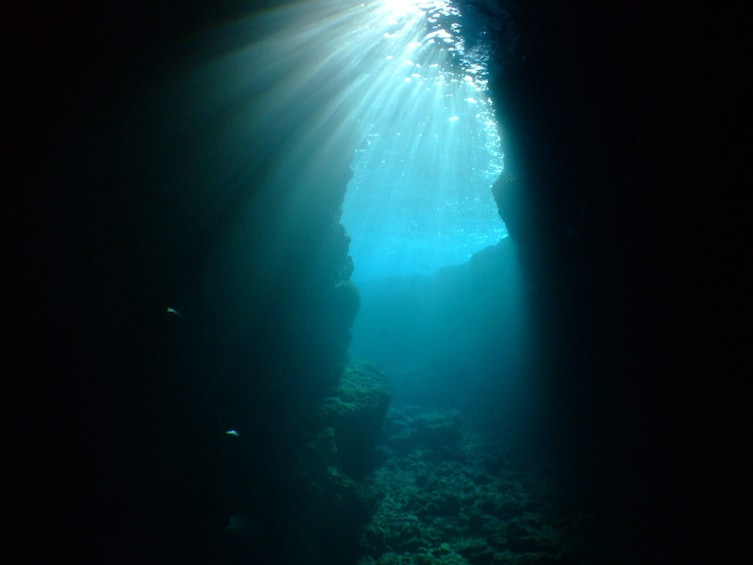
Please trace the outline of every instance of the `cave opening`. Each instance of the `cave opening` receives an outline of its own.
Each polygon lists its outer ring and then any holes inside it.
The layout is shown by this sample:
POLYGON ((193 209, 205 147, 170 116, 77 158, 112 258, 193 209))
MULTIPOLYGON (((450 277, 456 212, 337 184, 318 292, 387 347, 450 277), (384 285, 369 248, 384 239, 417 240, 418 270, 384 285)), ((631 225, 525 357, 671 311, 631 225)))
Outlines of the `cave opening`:
MULTIPOLYGON (((122 208, 129 219, 112 238, 127 241, 134 265, 107 258, 115 288, 138 288, 118 312, 149 312, 133 320, 105 358, 131 358, 114 380, 143 402, 136 407, 147 415, 135 434, 117 421, 116 438, 138 445, 125 457, 156 462, 153 474, 138 470, 125 478, 143 492, 126 521, 156 529, 209 477, 210 487, 199 493, 197 520, 181 517, 160 542, 167 555, 187 537, 203 540, 227 562, 292 563, 391 563, 392 554, 428 554, 460 562, 462 551, 501 560, 504 548, 487 549, 506 527, 493 503, 500 492, 510 493, 510 521, 526 507, 525 489, 506 465, 507 438, 525 408, 525 315, 513 248, 490 190, 504 166, 500 136, 487 87, 487 51, 481 41, 463 38, 463 15, 449 1, 356 3, 322 0, 308 3, 280 2, 279 9, 252 14, 190 39, 183 64, 165 73, 158 63, 137 89, 137 105, 126 95, 112 134, 128 151, 112 172, 104 165, 83 177, 119 177, 105 211, 122 208), (497 521, 487 538, 467 546, 459 508, 474 509, 474 522, 497 521), (419 507, 414 538, 403 539, 402 518, 419 507), (154 428, 171 437, 186 437, 166 456, 154 428), (458 495, 474 476, 480 481, 478 491, 461 503, 458 495), (194 472, 166 493, 176 469, 194 472), (404 503, 380 504, 388 491, 404 503), (120 170, 139 172, 120 182, 120 170), (152 375, 162 387, 152 395, 152 375)), ((131 422, 132 406, 124 401, 122 421, 131 422)))
POLYGON ((350 252, 356 266, 352 277, 355 283, 396 276, 433 273, 441 267, 463 263, 475 253, 508 235, 492 197, 491 186, 504 168, 500 139, 487 85, 487 48, 478 41, 466 42, 463 37, 462 16, 457 7, 446 0, 427 2, 377 2, 364 32, 365 44, 371 45, 364 59, 364 76, 354 111, 362 138, 352 165, 354 173, 343 203, 342 221, 352 239, 350 252))
POLYGON ((504 170, 502 141, 488 82, 489 64, 492 56, 485 32, 473 27, 473 13, 465 17, 460 4, 444 0, 425 2, 374 2, 359 32, 359 63, 363 74, 348 89, 352 115, 361 138, 351 166, 354 172, 344 197, 341 220, 351 240, 349 250, 355 268, 350 278, 360 291, 361 304, 352 327, 351 356, 374 361, 391 376, 394 406, 403 403, 458 407, 464 400, 473 405, 489 392, 490 382, 504 383, 502 395, 509 399, 519 395, 529 351, 523 284, 514 247, 497 207, 492 188, 504 170), (457 375, 462 374, 465 387, 457 386, 457 375))
POLYGON ((714 189, 741 187, 750 145, 742 136, 744 27, 734 10, 684 10, 530 0, 222 0, 157 2, 52 5, 20 19, 18 56, 11 57, 12 136, 10 261, 11 325, 10 422, 8 468, 14 488, 9 500, 19 547, 29 562, 43 562, 46 538, 72 559, 114 563, 148 562, 366 565, 528 563, 641 563, 742 561, 747 537, 733 507, 744 503, 747 397, 738 384, 746 334, 738 329, 747 289, 736 230, 749 222, 726 213, 736 200, 716 197, 714 189), (692 157, 715 166, 688 166, 692 157))

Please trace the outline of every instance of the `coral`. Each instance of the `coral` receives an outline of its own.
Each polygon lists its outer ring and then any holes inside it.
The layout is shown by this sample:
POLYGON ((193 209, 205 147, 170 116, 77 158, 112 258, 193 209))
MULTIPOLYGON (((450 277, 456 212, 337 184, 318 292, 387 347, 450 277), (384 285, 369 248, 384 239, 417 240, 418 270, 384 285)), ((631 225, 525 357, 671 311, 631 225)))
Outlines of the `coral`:
POLYGON ((358 565, 438 565, 443 564, 466 565, 522 564, 541 565, 562 561, 582 550, 574 531, 576 520, 564 521, 565 505, 561 493, 552 489, 544 477, 518 471, 504 463, 507 457, 503 447, 467 428, 455 410, 424 411, 412 407, 402 406, 391 410, 385 441, 387 456, 386 464, 376 471, 374 483, 384 494, 376 513, 363 530, 361 545, 366 554, 358 565), (436 436, 451 437, 450 445, 430 439, 436 436))

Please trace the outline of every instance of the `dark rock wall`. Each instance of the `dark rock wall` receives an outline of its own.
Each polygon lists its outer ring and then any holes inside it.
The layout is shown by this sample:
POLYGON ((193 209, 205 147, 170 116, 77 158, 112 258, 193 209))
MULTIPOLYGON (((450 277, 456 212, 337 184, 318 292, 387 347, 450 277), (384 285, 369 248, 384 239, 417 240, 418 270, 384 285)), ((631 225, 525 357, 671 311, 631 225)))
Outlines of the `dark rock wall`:
POLYGON ((750 363, 742 355, 737 309, 750 301, 739 275, 744 271, 745 240, 738 187, 750 184, 746 164, 751 146, 738 126, 751 120, 744 101, 750 90, 750 75, 739 72, 746 45, 740 6, 717 10, 664 3, 605 4, 555 1, 481 2, 462 1, 472 25, 466 27, 493 39, 494 65, 491 84, 505 147, 506 172, 494 188, 500 212, 519 248, 534 292, 540 336, 554 394, 550 409, 568 437, 562 454, 613 517, 616 531, 630 532, 643 541, 623 550, 627 562, 670 562, 682 556, 739 559, 742 534, 729 514, 744 487, 747 458, 736 449, 741 430, 750 429, 738 396, 750 386, 734 376, 750 363), (711 384, 717 374, 725 384, 711 384))
MULTIPOLYGON (((501 214, 518 249, 525 276, 538 346, 536 356, 544 371, 542 389, 550 391, 542 407, 552 427, 548 432, 556 439, 558 467, 567 468, 591 489, 596 500, 621 498, 622 470, 621 465, 626 431, 622 426, 631 419, 619 383, 626 368, 615 366, 621 334, 618 305, 622 298, 614 270, 622 260, 614 251, 618 241, 631 227, 617 211, 619 177, 616 162, 623 151, 633 155, 638 149, 629 129, 616 147, 612 136, 619 136, 626 128, 620 113, 631 109, 622 97, 615 99, 616 85, 609 84, 609 69, 621 65, 622 57, 600 41, 610 35, 595 25, 608 26, 614 16, 609 10, 591 12, 578 5, 561 7, 549 2, 495 3, 499 32, 491 36, 493 56, 491 87, 499 120, 505 156, 505 171, 492 189, 501 214)), ((470 14, 495 13, 482 2, 471 6, 470 14)), ((609 38, 613 48, 620 49, 619 38, 609 38)))
MULTIPOLYGON (((16 407, 7 413, 26 430, 9 446, 14 454, 11 475, 31 488, 18 490, 10 505, 22 533, 37 515, 37 528, 62 551, 92 562, 233 562, 253 554, 256 563, 317 563, 330 559, 342 521, 355 528, 368 509, 356 483, 333 462, 334 475, 324 489, 302 489, 296 475, 309 438, 295 418, 302 409, 330 395, 344 369, 352 322, 360 303, 350 277, 349 239, 338 219, 355 146, 344 108, 333 103, 341 83, 320 81, 274 113, 263 102, 267 91, 320 60, 304 48, 270 72, 263 66, 274 53, 256 50, 229 69, 221 62, 259 36, 271 36, 289 20, 273 20, 263 27, 239 23, 238 14, 262 14, 272 3, 207 5, 139 4, 33 14, 35 43, 18 69, 23 88, 13 87, 25 123, 18 129, 20 215, 27 223, 20 247, 21 301, 32 305, 12 319, 26 329, 15 348, 24 368, 19 375, 16 407), (335 496, 351 497, 354 516, 345 502, 324 521, 310 513, 335 496), (34 447, 32 437, 48 438, 34 447)), ((31 562, 37 550, 26 547, 31 562)))

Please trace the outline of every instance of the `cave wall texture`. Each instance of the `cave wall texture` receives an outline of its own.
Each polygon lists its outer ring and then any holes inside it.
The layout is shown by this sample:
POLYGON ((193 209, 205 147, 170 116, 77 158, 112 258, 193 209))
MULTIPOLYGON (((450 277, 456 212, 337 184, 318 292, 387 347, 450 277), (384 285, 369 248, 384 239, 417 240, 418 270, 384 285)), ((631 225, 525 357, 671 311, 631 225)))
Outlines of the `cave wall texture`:
MULTIPOLYGON (((283 413, 311 393, 305 385, 290 397, 283 383, 336 385, 332 369, 343 365, 349 323, 358 305, 348 280, 347 241, 336 214, 348 177, 346 143, 331 155, 330 175, 321 182, 330 198, 317 203, 295 228, 294 241, 326 241, 326 250, 289 259, 269 282, 281 301, 270 307, 253 301, 268 289, 236 288, 233 277, 219 275, 237 256, 231 251, 217 259, 216 250, 245 219, 232 199, 210 214, 201 170, 183 169, 203 148, 177 130, 159 128, 161 104, 144 98, 143 86, 190 63, 192 53, 172 51, 173 41, 245 13, 284 3, 270 2, 117 2, 99 6, 34 4, 8 37, 12 129, 9 240, 12 271, 10 360, 19 368, 6 386, 6 445, 13 488, 8 507, 29 562, 43 544, 92 562, 131 562, 169 557, 176 562, 207 562, 222 542, 212 536, 233 508, 232 480, 217 481, 223 462, 235 456, 225 441, 224 427, 254 428, 262 457, 249 461, 251 492, 274 512, 277 472, 291 463, 274 457, 297 451, 283 413), (250 311, 255 317, 257 385, 239 390, 238 357, 250 311), (304 321, 332 329, 326 349, 300 331, 304 321), (162 135, 175 144, 168 163, 154 163, 162 135), (173 302, 192 305, 179 319, 164 315, 173 302), (313 357, 283 355, 292 347, 313 357)), ((497 3, 467 0, 468 30, 485 31, 495 47, 492 87, 506 145, 506 173, 494 193, 533 282, 552 381, 567 445, 581 463, 581 471, 620 527, 644 532, 645 547, 628 548, 644 562, 675 562, 685 553, 738 563, 745 540, 737 514, 746 500, 749 363, 744 312, 748 292, 740 272, 750 253, 742 242, 748 219, 737 204, 746 185, 749 149, 743 100, 750 79, 738 14, 715 8, 701 14, 683 6, 646 3, 619 5, 539 0, 497 3)), ((255 203, 256 214, 284 210, 263 186, 270 173, 262 166, 228 181, 244 188, 228 193, 255 203)), ((256 247, 240 273, 271 259, 256 247)), ((243 234, 244 238, 264 241, 264 231, 243 234)), ((310 182, 304 174, 290 184, 310 182)))
POLYGON ((469 2, 469 13, 494 14, 495 63, 492 87, 505 144, 506 170, 494 190, 502 215, 531 275, 549 364, 561 423, 570 435, 565 447, 584 464, 577 473, 593 485, 593 493, 611 508, 616 530, 635 531, 644 543, 624 550, 628 562, 659 562, 687 555, 742 560, 741 533, 732 513, 744 505, 743 469, 750 468, 734 445, 751 425, 736 397, 750 386, 736 376, 750 364, 743 360, 738 309, 747 304, 739 242, 747 228, 735 210, 740 201, 735 186, 749 183, 744 163, 751 144, 740 135, 739 123, 750 123, 744 101, 751 75, 739 71, 745 42, 736 21, 742 14, 736 8, 696 10, 671 3, 598 4, 589 2, 532 2, 510 3, 469 2), (721 376, 722 386, 710 384, 711 375, 721 376))
MULTIPOLYGON (((289 21, 266 21, 267 28, 236 28, 205 44, 197 34, 248 12, 261 13, 265 5, 138 5, 39 11, 36 21, 35 69, 34 99, 28 99, 28 130, 18 130, 32 149, 23 175, 33 230, 24 241, 31 258, 24 263, 25 291, 40 304, 27 314, 38 326, 25 337, 22 358, 34 357, 34 348, 44 348, 51 364, 27 365, 37 384, 27 394, 33 406, 30 429, 49 429, 45 449, 31 450, 20 437, 17 475, 31 486, 16 499, 20 516, 41 515, 40 531, 49 532, 55 543, 95 562, 133 562, 143 559, 194 562, 232 561, 250 549, 229 547, 225 527, 232 515, 253 530, 257 562, 332 563, 331 551, 348 551, 346 529, 355 528, 366 515, 369 499, 354 477, 328 469, 344 467, 364 448, 347 439, 346 417, 321 416, 316 404, 336 395, 360 298, 350 279, 349 239, 338 219, 355 148, 352 127, 326 104, 337 97, 340 83, 316 83, 281 115, 267 115, 260 99, 282 79, 320 61, 303 49, 269 70, 263 64, 275 53, 253 52, 245 68, 224 68, 229 77, 211 75, 223 56, 289 21), (59 472, 48 461, 64 462, 75 473, 59 472), (67 485, 73 474, 81 486, 74 491, 67 485), (260 79, 252 84, 244 80, 244 73, 260 79), (335 456, 325 446, 340 444, 335 456), (56 527, 64 515, 70 526, 56 527)), ((361 425, 379 428, 386 409, 386 393, 373 402, 359 401, 351 367, 348 405, 362 407, 361 425)))

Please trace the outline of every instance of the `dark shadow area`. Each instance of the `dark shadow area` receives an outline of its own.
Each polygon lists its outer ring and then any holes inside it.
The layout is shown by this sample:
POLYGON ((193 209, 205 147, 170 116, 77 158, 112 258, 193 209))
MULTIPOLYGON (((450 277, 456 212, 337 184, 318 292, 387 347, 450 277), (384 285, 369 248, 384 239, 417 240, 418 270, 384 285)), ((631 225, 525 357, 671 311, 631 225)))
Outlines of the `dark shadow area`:
POLYGON ((635 541, 624 547, 624 562, 673 562, 684 558, 741 561, 745 543, 734 514, 743 507, 746 460, 737 447, 750 423, 740 396, 750 389, 747 379, 739 378, 744 362, 737 308, 748 302, 740 276, 743 270, 738 187, 749 182, 743 163, 750 146, 735 123, 749 120, 749 111, 737 112, 751 81, 738 71, 745 44, 733 10, 698 10, 665 5, 599 6, 581 2, 563 4, 544 1, 510 5, 474 3, 480 14, 495 14, 498 29, 493 88, 506 146, 506 171, 495 190, 502 216, 529 272, 547 372, 556 402, 553 408, 565 434, 569 458, 610 517, 613 528, 635 541), (516 43, 521 57, 509 52, 516 43))

